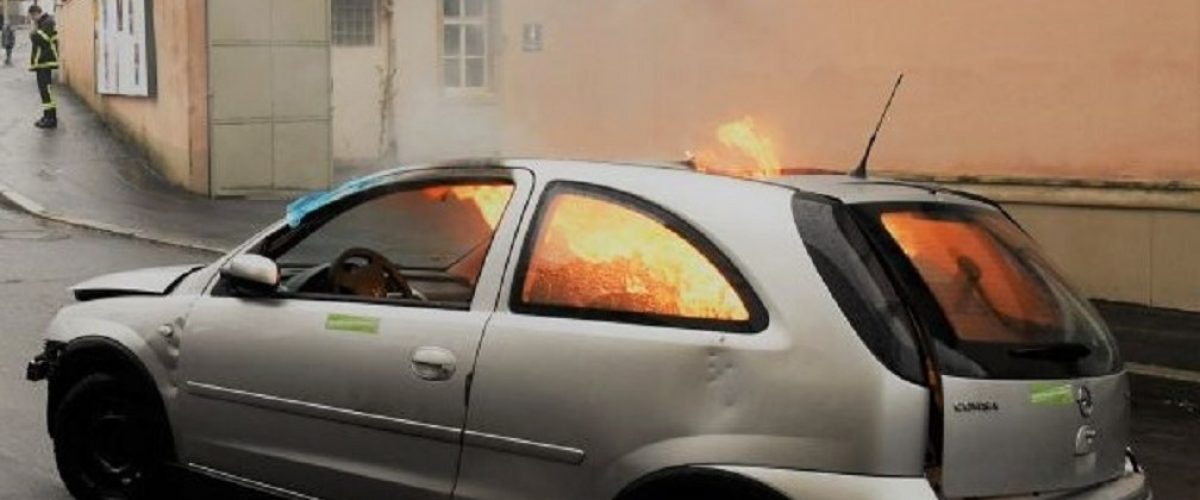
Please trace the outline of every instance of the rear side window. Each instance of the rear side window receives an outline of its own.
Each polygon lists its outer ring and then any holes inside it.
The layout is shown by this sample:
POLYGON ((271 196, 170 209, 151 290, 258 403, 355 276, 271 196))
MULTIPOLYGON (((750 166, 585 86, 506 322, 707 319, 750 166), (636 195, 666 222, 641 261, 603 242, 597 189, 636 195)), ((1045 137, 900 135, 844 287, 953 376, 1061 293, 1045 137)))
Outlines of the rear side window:
POLYGON ((868 238, 858 229, 848 209, 834 201, 799 194, 794 198, 793 206, 796 222, 807 251, 823 281, 846 318, 872 353, 894 373, 909 381, 922 384, 924 377, 915 331, 906 307, 887 275, 884 264, 870 245, 868 238))
POLYGON ((764 310, 730 263, 710 243, 677 218, 644 201, 625 194, 597 187, 557 182, 546 191, 519 267, 512 308, 518 312, 743 332, 756 331, 765 326, 764 310))

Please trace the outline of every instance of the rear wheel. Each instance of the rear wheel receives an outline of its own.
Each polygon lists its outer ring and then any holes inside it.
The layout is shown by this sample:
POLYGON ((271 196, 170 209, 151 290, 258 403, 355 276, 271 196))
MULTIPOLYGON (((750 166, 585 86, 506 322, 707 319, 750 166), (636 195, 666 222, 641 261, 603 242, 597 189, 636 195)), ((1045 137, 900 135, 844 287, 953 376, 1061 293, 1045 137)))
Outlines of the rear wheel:
POLYGON ((165 490, 167 466, 171 458, 171 437, 166 419, 155 394, 149 394, 141 386, 105 373, 87 375, 71 386, 55 414, 54 448, 59 472, 67 488, 75 498, 83 500, 136 500, 175 497, 165 490))
POLYGON ((713 470, 684 470, 674 472, 639 485, 634 489, 621 494, 617 500, 653 500, 676 499, 699 500, 786 500, 782 495, 766 486, 747 478, 713 470))

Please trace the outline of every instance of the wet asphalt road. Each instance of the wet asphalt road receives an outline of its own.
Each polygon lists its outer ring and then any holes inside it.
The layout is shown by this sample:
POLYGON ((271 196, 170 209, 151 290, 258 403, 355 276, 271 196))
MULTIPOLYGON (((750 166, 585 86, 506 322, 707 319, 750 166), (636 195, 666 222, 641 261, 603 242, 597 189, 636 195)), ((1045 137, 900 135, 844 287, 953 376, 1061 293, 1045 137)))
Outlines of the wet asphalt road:
POLYGON ((25 362, 41 347, 41 332, 55 311, 71 301, 67 287, 94 275, 147 266, 176 264, 212 260, 210 255, 146 243, 58 225, 47 225, 0 205, 0 500, 69 498, 58 479, 44 425, 45 384, 34 384, 24 381, 25 362))
POLYGON ((1166 381, 1161 379, 1134 376, 1131 383, 1134 396, 1133 419, 1134 448, 1143 466, 1147 468, 1151 484, 1154 488, 1156 500, 1200 500, 1200 385, 1166 381))
MULTIPOLYGON (((40 333, 55 311, 72 300, 65 287, 99 274, 143 267, 208 261, 214 256, 43 222, 15 212, 0 203, 0 500, 34 499, 45 500, 70 498, 59 482, 44 425, 45 384, 32 384, 23 380, 25 363, 40 347, 40 333)), ((1140 377, 1134 377, 1134 441, 1145 465, 1149 468, 1158 499, 1200 500, 1200 386, 1140 377)), ((211 485, 193 485, 198 489, 211 490, 211 485)), ((227 491, 219 495, 203 494, 229 498, 227 491)))

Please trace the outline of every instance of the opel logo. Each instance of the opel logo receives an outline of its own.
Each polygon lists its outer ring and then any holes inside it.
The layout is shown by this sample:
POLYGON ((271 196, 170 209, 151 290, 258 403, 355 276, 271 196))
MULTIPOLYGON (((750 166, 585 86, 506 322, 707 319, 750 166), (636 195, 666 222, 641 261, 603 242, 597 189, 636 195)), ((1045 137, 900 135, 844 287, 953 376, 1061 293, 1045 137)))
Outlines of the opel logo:
POLYGON ((1081 414, 1085 418, 1090 417, 1094 410, 1094 404, 1092 395, 1089 389, 1085 386, 1081 385, 1076 392, 1076 401, 1081 414))

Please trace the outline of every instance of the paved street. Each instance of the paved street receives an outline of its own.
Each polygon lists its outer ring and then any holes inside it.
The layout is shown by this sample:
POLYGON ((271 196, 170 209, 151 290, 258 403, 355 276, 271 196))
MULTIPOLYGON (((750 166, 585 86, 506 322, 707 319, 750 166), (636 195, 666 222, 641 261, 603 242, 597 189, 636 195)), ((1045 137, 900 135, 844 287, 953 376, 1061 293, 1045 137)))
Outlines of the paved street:
POLYGON ((1200 500, 1200 416, 1200 385, 1165 381, 1161 379, 1135 376, 1132 382, 1134 396, 1133 421, 1134 445, 1141 461, 1148 470, 1151 483, 1155 489, 1156 499, 1169 500, 1200 500))
POLYGON ((0 397, 0 500, 53 499, 69 498, 58 479, 44 425, 45 384, 32 384, 24 381, 25 362, 40 349, 40 333, 57 309, 72 300, 65 288, 94 275, 147 266, 199 262, 212 259, 210 254, 194 252, 52 224, 46 224, 0 205, 0 298, 0 397))

